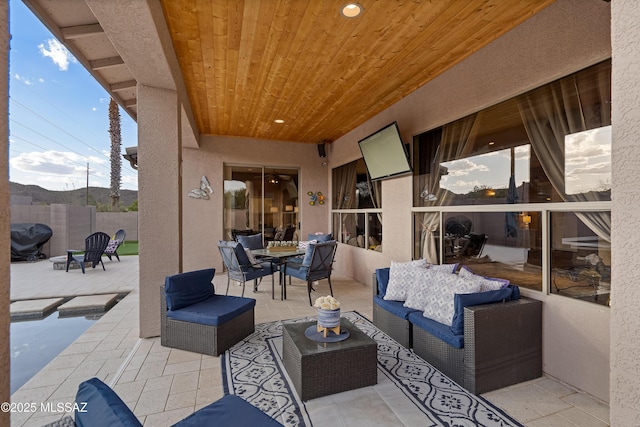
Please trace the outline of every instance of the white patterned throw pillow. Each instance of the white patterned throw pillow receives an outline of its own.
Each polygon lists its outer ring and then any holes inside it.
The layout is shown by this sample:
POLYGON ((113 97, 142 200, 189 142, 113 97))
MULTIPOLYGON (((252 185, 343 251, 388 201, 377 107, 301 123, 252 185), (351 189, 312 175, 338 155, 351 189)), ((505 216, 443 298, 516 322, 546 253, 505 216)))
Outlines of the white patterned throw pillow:
POLYGON ((439 276, 439 280, 433 281, 431 286, 425 288, 427 293, 426 297, 427 301, 424 311, 424 316, 451 327, 454 313, 454 294, 465 294, 479 292, 480 285, 455 274, 444 274, 439 276))
POLYGON ((479 292, 493 291, 501 289, 509 285, 510 281, 505 279, 493 278, 486 277, 478 275, 474 273, 465 266, 463 266, 459 272, 459 276, 479 284, 480 288, 479 292))
POLYGON ((408 292, 407 298, 403 306, 412 309, 423 311, 432 292, 430 288, 433 283, 440 280, 439 276, 444 275, 453 275, 452 273, 429 268, 416 271, 414 278, 414 282, 408 292))
POLYGON ((383 298, 384 300, 401 301, 405 301, 409 290, 414 281, 416 271, 420 269, 424 270, 428 265, 425 259, 406 262, 396 262, 392 261, 390 267, 389 280, 386 292, 383 298))

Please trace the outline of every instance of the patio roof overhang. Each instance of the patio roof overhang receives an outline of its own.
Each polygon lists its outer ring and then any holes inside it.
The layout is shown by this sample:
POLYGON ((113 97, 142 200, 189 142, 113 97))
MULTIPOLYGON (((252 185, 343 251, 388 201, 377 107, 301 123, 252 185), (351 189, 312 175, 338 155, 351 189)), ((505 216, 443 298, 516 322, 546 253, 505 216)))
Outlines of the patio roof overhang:
POLYGON ((196 134, 222 135, 308 143, 331 142, 358 126, 548 6, 556 0, 526 0, 515 2, 496 0, 446 0, 403 2, 380 0, 361 1, 364 11, 358 18, 346 18, 339 13, 344 0, 279 2, 271 0, 200 2, 195 0, 144 2, 107 2, 98 0, 57 1, 23 0, 26 4, 132 118, 137 119, 137 84, 177 90, 181 94, 184 111, 196 134), (285 123, 273 123, 277 118, 285 123))

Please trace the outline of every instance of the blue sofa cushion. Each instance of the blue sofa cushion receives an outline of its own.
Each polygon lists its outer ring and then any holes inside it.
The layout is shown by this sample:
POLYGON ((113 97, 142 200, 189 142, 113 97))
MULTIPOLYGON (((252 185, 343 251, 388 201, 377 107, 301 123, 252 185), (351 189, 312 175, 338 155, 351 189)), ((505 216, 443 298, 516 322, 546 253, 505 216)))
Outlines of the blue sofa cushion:
POLYGON ((216 295, 206 300, 177 310, 167 311, 167 317, 176 320, 213 326, 218 326, 253 308, 256 302, 255 299, 231 296, 216 295))
POLYGON ((418 311, 410 308, 404 307, 402 301, 397 301, 385 300, 379 296, 375 295, 373 300, 374 304, 376 304, 385 310, 399 317, 404 319, 408 319, 409 314, 418 311))
POLYGON ((382 299, 386 293, 387 286, 388 284, 390 271, 390 267, 385 268, 376 269, 376 275, 378 291, 378 297, 379 295, 382 299))
POLYGON ((408 319, 415 327, 419 327, 441 340, 456 348, 464 348, 464 334, 454 334, 451 329, 451 327, 425 317, 422 312, 416 311, 417 312, 410 313, 408 319))
POLYGON ((333 240, 332 234, 330 233, 328 234, 308 234, 308 239, 306 240, 310 241, 314 240, 318 242, 326 242, 332 240, 333 240))
POLYGON ((186 418, 173 425, 173 427, 189 427, 216 426, 224 427, 228 426, 239 427, 254 427, 259 426, 270 427, 283 426, 281 424, 238 396, 234 395, 226 395, 215 402, 197 411, 186 418))
POLYGON ((454 334, 464 334, 464 307, 491 303, 503 301, 511 299, 513 292, 513 286, 509 286, 509 287, 497 290, 465 294, 454 294, 454 313, 451 330, 454 334))
POLYGON ((246 236, 237 236, 237 242, 242 244, 243 248, 251 250, 258 249, 263 249, 262 233, 252 235, 246 236))
POLYGON ((172 276, 165 277, 165 291, 168 310, 176 310, 205 300, 211 297, 215 294, 214 287, 212 282, 215 272, 215 268, 207 269, 177 274, 172 276))
POLYGON ((111 427, 115 426, 128 427, 142 427, 142 425, 127 406, 113 390, 97 378, 92 378, 81 383, 76 396, 75 424, 79 427, 111 427))

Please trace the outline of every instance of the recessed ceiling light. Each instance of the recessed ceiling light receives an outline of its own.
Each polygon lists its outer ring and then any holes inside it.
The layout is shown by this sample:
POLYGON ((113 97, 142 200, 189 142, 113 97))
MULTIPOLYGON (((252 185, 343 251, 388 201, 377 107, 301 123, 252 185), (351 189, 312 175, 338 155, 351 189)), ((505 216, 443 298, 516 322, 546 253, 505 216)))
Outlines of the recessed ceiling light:
POLYGON ((496 143, 492 141, 487 144, 489 145, 493 145, 496 143))
POLYGON ((358 3, 348 3, 344 5, 343 5, 340 10, 341 15, 348 18, 353 18, 358 16, 362 13, 363 9, 363 6, 358 3))
POLYGON ((279 124, 283 124, 284 122, 284 120, 280 119, 275 119, 274 122, 279 124))

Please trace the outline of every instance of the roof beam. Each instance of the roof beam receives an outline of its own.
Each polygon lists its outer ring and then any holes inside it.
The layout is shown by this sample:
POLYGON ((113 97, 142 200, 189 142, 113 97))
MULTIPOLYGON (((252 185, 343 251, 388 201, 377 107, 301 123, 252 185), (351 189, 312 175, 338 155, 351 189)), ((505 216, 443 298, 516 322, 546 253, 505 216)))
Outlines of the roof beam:
POLYGON ((71 40, 93 35, 105 33, 100 24, 96 23, 97 24, 92 24, 73 26, 59 28, 64 39, 71 40))
POLYGON ((115 92, 128 89, 134 88, 138 85, 137 84, 136 80, 128 80, 130 81, 126 81, 110 84, 110 89, 115 92))
POLYGON ((115 66, 121 65, 125 64, 121 57, 117 56, 116 57, 104 58, 89 61, 90 66, 92 70, 98 70, 115 66))
POLYGON ((126 108, 130 108, 136 106, 137 106, 137 98, 132 98, 134 99, 125 100, 124 103, 126 108))

